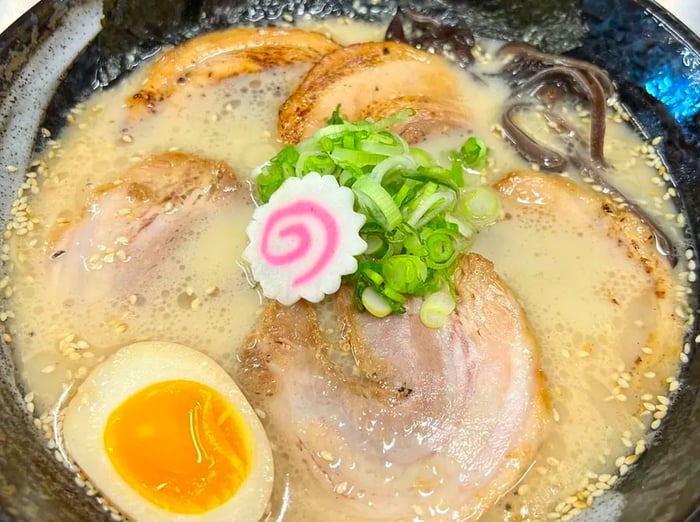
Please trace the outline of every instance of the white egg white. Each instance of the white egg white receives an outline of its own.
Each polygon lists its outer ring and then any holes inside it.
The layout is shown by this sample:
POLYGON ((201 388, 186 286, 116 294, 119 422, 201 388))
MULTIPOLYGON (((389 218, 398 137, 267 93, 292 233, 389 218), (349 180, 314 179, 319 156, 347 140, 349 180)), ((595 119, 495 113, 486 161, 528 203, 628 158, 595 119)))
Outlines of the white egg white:
POLYGON ((258 521, 269 503, 273 479, 273 462, 271 448, 265 432, 256 414, 234 381, 214 360, 197 351, 182 345, 165 342, 140 342, 122 348, 94 369, 82 384, 66 408, 62 434, 66 449, 71 457, 107 499, 131 519, 141 522, 173 521, 180 522, 197 520, 203 522, 258 521), (140 390, 155 383, 170 380, 190 380, 206 385, 218 391, 240 414, 251 430, 253 443, 252 464, 250 474, 233 497, 220 506, 201 514, 178 514, 162 509, 144 498, 124 481, 112 465, 104 446, 104 430, 109 416, 121 403, 140 390))

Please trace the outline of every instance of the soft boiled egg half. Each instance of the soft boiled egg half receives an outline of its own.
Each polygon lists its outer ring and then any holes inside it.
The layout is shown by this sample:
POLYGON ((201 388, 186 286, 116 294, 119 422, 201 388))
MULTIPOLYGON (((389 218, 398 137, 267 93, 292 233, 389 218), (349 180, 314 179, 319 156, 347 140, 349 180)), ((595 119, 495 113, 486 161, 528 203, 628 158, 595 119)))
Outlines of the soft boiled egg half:
POLYGON ((181 345, 163 342, 141 342, 122 348, 93 370, 67 406, 63 426, 65 449, 93 483, 114 506, 135 521, 239 521, 258 521, 266 510, 273 484, 273 463, 270 445, 259 419, 234 381, 217 363, 202 353, 181 345))

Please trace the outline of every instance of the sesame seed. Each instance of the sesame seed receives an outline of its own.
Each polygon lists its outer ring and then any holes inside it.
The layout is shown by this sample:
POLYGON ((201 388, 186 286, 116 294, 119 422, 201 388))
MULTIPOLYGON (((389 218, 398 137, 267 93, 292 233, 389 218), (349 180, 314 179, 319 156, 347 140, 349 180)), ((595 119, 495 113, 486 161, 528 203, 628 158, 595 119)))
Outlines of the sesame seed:
POLYGON ((627 464, 622 464, 619 468, 620 477, 626 475, 629 471, 629 467, 627 464))
POLYGON ((115 325, 115 331, 118 333, 123 333, 127 331, 128 329, 128 324, 122 322, 115 325))
POLYGON ((328 462, 332 462, 334 459, 333 455, 328 451, 327 450, 323 450, 319 452, 319 456, 324 460, 328 462))
POLYGON ((627 396, 621 393, 615 396, 616 400, 621 401, 619 402, 624 402, 627 400, 627 396))
POLYGON ((653 414, 654 419, 660 420, 664 418, 667 414, 667 412, 665 411, 657 411, 657 412, 653 414))
POLYGON ((656 430, 660 427, 661 423, 661 419, 657 419, 653 421, 650 426, 652 430, 656 430))
POLYGON ((682 363, 686 364, 689 363, 689 358, 687 354, 683 353, 680 354, 680 359, 682 363))
POLYGON ((649 371, 651 372, 646 372, 644 373, 644 377, 651 379, 655 378, 657 373, 649 371))
POLYGON ((128 134, 123 134, 122 137, 122 141, 126 143, 133 143, 134 140, 132 136, 128 134))
POLYGON ((634 445, 632 443, 628 438, 624 438, 624 436, 621 440, 622 443, 625 447, 630 448, 634 445))
POLYGON ((60 452, 61 451, 56 450, 54 453, 54 456, 57 461, 62 464, 66 464, 65 460, 60 452))
POLYGON ((627 465, 631 465, 635 463, 638 459, 638 455, 634 454, 632 455, 630 455, 625 458, 625 464, 627 465))
POLYGON ((41 373, 44 374, 50 374, 55 371, 56 368, 55 365, 48 365, 41 369, 41 373))
POLYGON ((118 215, 123 216, 127 215, 131 213, 131 209, 129 208, 123 208, 118 210, 118 215))
POLYGON ((669 390, 670 392, 674 392, 678 390, 680 386, 680 384, 678 381, 674 380, 669 385, 669 390))
POLYGON ((550 466, 555 467, 559 466, 560 462, 555 458, 550 456, 550 457, 547 458, 546 461, 550 466))
POLYGON ((523 496, 527 494, 530 490, 530 486, 526 485, 523 485, 518 488, 517 493, 518 495, 523 496))
POLYGON ((640 350, 644 353, 649 355, 653 354, 653 350, 651 348, 647 347, 644 347, 640 350))

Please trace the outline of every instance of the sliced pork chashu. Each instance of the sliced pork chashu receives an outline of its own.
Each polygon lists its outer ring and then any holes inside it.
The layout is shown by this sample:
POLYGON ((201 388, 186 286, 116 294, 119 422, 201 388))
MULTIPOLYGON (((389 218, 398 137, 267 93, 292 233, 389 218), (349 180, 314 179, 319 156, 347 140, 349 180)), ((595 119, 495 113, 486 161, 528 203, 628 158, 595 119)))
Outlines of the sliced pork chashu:
MULTIPOLYGON (((578 284, 586 286, 579 297, 581 314, 587 305, 599 313, 606 311, 606 321, 612 323, 611 317, 617 317, 616 330, 607 334, 620 348, 626 366, 634 378, 623 391, 631 397, 644 392, 652 382, 650 375, 658 374, 658 386, 668 386, 661 376, 675 372, 678 350, 682 343, 684 327, 682 319, 677 315, 678 303, 676 275, 667 258, 658 251, 653 231, 633 212, 620 208, 608 198, 559 176, 524 171, 513 173, 495 185, 501 196, 505 212, 513 222, 526 224, 525 229, 518 228, 505 235, 499 233, 500 223, 488 231, 491 246, 481 250, 497 258, 511 255, 498 252, 514 233, 528 244, 530 234, 552 234, 553 226, 562 229, 559 233, 568 235, 567 244, 561 238, 557 241, 561 252, 554 259, 572 258, 569 267, 578 266, 596 271, 595 281, 590 281, 584 273, 568 274, 567 280, 576 279, 578 284), (597 259, 597 266, 582 267, 578 257, 597 259), (651 348, 650 354, 640 350, 644 347, 651 348)), ((507 274, 516 281, 528 280, 526 273, 532 256, 520 257, 518 271, 507 274)), ((566 285, 551 273, 541 275, 542 285, 566 285)), ((538 258, 553 256, 545 251, 531 253, 538 258)), ((593 346, 592 356, 596 356, 597 347, 593 346)), ((579 292, 570 286, 568 292, 579 292)), ((580 347, 564 347, 575 351, 580 347)), ((566 313, 576 314, 575 309, 566 313)), ((526 308, 533 312, 525 301, 526 308)))
POLYGON ((108 296, 112 292, 132 292, 149 277, 149 272, 162 261, 183 238, 190 228, 191 223, 225 205, 250 205, 249 199, 244 191, 239 191, 239 184, 233 171, 226 163, 179 152, 170 152, 154 155, 127 169, 121 177, 92 191, 83 210, 76 219, 58 221, 50 232, 50 270, 57 287, 74 296, 108 296), (87 284, 86 273, 94 274, 87 284))
POLYGON ((294 493, 310 497, 320 511, 306 520, 340 520, 358 518, 378 520, 466 520, 476 518, 503 493, 513 486, 530 465, 543 438, 550 413, 538 360, 538 347, 523 312, 490 263, 479 255, 464 256, 454 277, 458 293, 458 305, 448 325, 437 331, 424 327, 418 316, 418 302, 412 302, 406 314, 380 319, 354 311, 348 291, 335 298, 335 310, 338 321, 329 340, 327 325, 320 326, 316 308, 301 303, 289 308, 269 303, 243 353, 238 379, 249 398, 265 415, 268 432, 297 470, 289 479, 294 493))
POLYGON ((352 120, 370 118, 376 120, 392 115, 405 108, 414 108, 417 112, 415 117, 398 125, 393 129, 411 143, 419 141, 426 135, 468 125, 468 116, 458 71, 441 58, 398 42, 371 42, 347 46, 326 55, 309 71, 300 85, 279 110, 278 133, 283 142, 296 143, 314 133, 333 112, 337 105, 341 104, 341 113, 352 120))
POLYGON ((339 48, 338 44, 320 33, 296 29, 262 28, 247 27, 209 33, 192 39, 164 53, 151 68, 140 90, 127 99, 127 105, 132 113, 139 114, 148 111, 154 112, 158 103, 171 96, 183 85, 204 86, 243 74, 259 73, 272 67, 315 62, 327 53, 339 48))

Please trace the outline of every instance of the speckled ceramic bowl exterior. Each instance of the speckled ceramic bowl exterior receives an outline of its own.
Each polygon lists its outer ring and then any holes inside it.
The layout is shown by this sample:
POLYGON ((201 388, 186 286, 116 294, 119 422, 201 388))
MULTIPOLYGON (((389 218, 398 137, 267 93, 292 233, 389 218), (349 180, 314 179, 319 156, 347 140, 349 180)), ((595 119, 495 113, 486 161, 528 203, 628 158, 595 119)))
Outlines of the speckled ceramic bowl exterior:
MULTIPOLYGON (((663 136, 661 148, 687 214, 690 242, 697 247, 700 222, 700 40, 673 18, 648 0, 584 0, 584 14, 590 30, 581 47, 571 53, 606 68, 618 85, 622 98, 646 136, 663 136)), ((100 30, 101 0, 44 0, 0 36, 0 220, 4 223, 21 177, 7 173, 4 166, 15 165, 24 172, 34 151, 44 148, 44 138, 37 132, 42 125, 59 132, 68 107, 134 64, 134 56, 125 56, 116 71, 105 76, 95 38, 100 30)), ((17 387, 11 346, 1 346, 0 355, 0 520, 55 521, 105 521, 110 519, 94 499, 87 497, 46 447, 21 401, 25 391, 17 387)), ((628 476, 616 484, 615 493, 608 497, 622 507, 621 521, 677 521, 692 518, 700 497, 700 358, 694 357, 683 376, 683 386, 655 442, 628 476)), ((393 12, 396 3, 354 2, 323 0, 277 0, 244 2, 232 0, 225 10, 216 12, 219 24, 254 23, 307 12, 317 16, 352 14, 365 18, 380 18, 393 12)), ((609 520, 608 516, 596 510, 585 515, 585 519, 609 520)), ((195 3, 207 6, 207 2, 182 2, 183 10, 195 3)), ((688 338, 695 351, 695 331, 688 338)))

